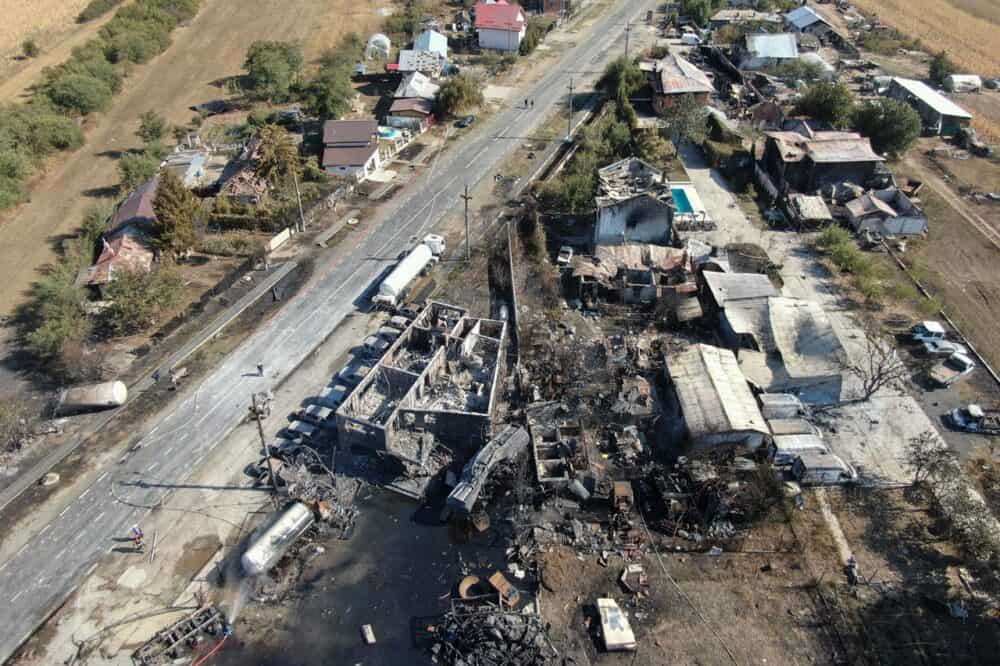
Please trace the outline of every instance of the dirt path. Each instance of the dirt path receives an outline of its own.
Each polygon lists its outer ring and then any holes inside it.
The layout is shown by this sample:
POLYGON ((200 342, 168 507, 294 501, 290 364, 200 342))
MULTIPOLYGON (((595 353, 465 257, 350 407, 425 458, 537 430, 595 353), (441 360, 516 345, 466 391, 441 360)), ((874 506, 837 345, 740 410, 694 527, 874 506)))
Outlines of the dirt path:
POLYGON ((924 166, 919 159, 907 157, 905 161, 909 167, 919 174, 920 179, 924 182, 925 186, 929 186, 939 195, 963 218, 997 248, 1000 249, 1000 231, 982 217, 970 209, 960 196, 953 191, 942 178, 924 166))
POLYGON ((256 39, 302 40, 312 53, 336 43, 340 35, 351 29, 364 33, 375 20, 375 2, 352 4, 344 0, 297 0, 291 3, 277 3, 267 0, 242 0, 238 3, 210 0, 190 26, 175 31, 173 45, 153 62, 135 70, 110 112, 98 119, 83 148, 54 162, 32 191, 30 201, 0 224, 0 265, 5 266, 5 280, 0 292, 0 313, 8 313, 23 300, 40 267, 54 259, 52 240, 75 229, 92 196, 99 195, 117 182, 116 153, 137 146, 133 132, 138 115, 149 108, 162 112, 171 123, 187 122, 191 117, 190 105, 220 96, 221 91, 210 82, 239 73, 248 44, 256 39))

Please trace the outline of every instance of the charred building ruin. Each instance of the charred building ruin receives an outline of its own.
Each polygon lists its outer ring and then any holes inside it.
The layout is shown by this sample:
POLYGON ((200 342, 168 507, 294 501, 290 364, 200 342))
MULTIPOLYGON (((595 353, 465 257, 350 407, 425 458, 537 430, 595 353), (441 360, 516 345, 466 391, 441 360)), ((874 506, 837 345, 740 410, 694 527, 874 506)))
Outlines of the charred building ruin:
POLYGON ((413 322, 391 345, 372 369, 347 397, 336 413, 338 435, 342 444, 370 449, 391 455, 408 465, 424 465, 437 442, 456 449, 478 448, 491 439, 499 388, 504 374, 506 322, 468 317, 464 308, 430 301, 413 322))

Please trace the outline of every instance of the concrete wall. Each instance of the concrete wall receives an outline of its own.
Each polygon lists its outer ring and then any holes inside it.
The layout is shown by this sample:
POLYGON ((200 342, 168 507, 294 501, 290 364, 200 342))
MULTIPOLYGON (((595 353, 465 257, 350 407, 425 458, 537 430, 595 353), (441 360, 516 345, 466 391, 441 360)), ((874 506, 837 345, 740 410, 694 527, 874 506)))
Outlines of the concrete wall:
POLYGON ((522 28, 520 32, 491 29, 478 29, 478 41, 480 48, 496 50, 517 52, 521 42, 526 32, 526 28, 522 28))
POLYGON ((431 433, 446 446, 455 450, 469 451, 480 447, 489 441, 492 435, 491 415, 465 412, 430 410, 411 408, 399 409, 397 428, 403 429, 421 428, 427 432, 431 433))
POLYGON ((718 433, 707 434, 691 438, 690 442, 692 449, 703 450, 727 446, 733 446, 744 448, 748 451, 755 451, 763 445, 765 437, 763 433, 748 431, 727 431, 718 433))
POLYGON ((641 197, 599 209, 595 226, 594 245, 616 245, 625 242, 666 244, 671 241, 672 231, 670 210, 668 206, 649 197, 641 197))

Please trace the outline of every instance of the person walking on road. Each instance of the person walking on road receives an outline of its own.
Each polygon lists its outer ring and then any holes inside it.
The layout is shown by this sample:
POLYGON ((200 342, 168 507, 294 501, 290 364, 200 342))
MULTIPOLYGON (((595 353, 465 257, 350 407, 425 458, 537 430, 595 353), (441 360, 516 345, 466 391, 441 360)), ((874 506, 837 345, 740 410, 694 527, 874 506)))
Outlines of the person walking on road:
POLYGON ((142 552, 144 548, 143 540, 144 536, 142 529, 138 525, 134 525, 131 529, 130 535, 137 551, 142 552))
POLYGON ((263 362, 258 362, 256 368, 257 366, 258 375, 261 377, 265 376, 264 375, 264 366, 263 362))

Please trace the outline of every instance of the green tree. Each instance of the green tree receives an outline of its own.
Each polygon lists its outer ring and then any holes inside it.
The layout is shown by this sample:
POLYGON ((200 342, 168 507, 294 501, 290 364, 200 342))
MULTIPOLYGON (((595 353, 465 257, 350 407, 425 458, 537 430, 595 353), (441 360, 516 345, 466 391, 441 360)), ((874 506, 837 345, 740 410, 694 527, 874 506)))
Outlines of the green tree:
POLYGON ((288 100, 292 86, 298 81, 304 61, 301 46, 293 42, 271 41, 255 41, 250 45, 243 66, 247 73, 248 86, 255 97, 274 102, 288 100))
POLYGON ((303 92, 304 107, 307 113, 322 119, 339 118, 349 109, 351 99, 355 93, 351 84, 349 68, 342 65, 322 68, 305 86, 303 92))
POLYGON ((153 110, 148 110, 139 115, 139 125, 135 135, 144 143, 149 144, 161 141, 166 135, 168 126, 165 118, 153 110))
POLYGON ((125 153, 118 161, 118 167, 120 187, 122 191, 127 192, 131 191, 154 176, 158 169, 160 160, 145 151, 137 153, 125 153))
POLYGON ((174 271, 163 269, 150 272, 126 272, 116 275, 115 280, 107 287, 107 298, 113 303, 103 313, 103 323, 113 335, 129 335, 146 329, 155 324, 159 316, 166 310, 176 305, 180 298, 183 288, 183 281, 174 271))
POLYGON ((844 128, 850 124, 854 105, 854 96, 844 84, 828 82, 820 82, 812 85, 807 89, 798 102, 794 110, 796 114, 808 116, 825 121, 838 128, 844 128))
POLYGON ((294 175, 301 173, 301 165, 297 148, 291 137, 283 127, 273 125, 266 125, 259 130, 258 135, 261 141, 256 169, 256 173, 259 177, 275 187, 289 186, 294 175))
POLYGON ((482 104, 484 97, 482 84, 475 78, 467 74, 460 74, 449 79, 442 84, 437 94, 435 102, 439 115, 446 116, 453 116, 459 113, 470 110, 482 104))
POLYGON ((195 246, 197 239, 194 223, 198 208, 198 201, 191 192, 184 187, 180 179, 171 171, 165 171, 161 174, 153 204, 156 220, 153 231, 154 235, 154 246, 163 253, 170 253, 177 259, 195 246))
POLYGON ((906 103, 887 98, 881 98, 864 102, 854 112, 854 127, 861 134, 870 138, 875 151, 895 157, 901 156, 920 135, 922 126, 919 114, 906 103))
POLYGON ((674 158, 676 152, 672 144, 667 140, 660 136, 658 132, 652 131, 645 131, 640 134, 637 143, 637 153, 640 158, 658 168, 663 167, 666 163, 674 158))
POLYGON ((37 43, 31 39, 27 39, 22 44, 22 52, 25 57, 30 58, 34 58, 41 54, 41 50, 37 43))
POLYGON ((608 97, 615 100, 619 118, 628 122, 631 127, 635 124, 635 113, 629 98, 645 85, 645 76, 636 62, 625 57, 620 57, 607 65, 598 82, 598 87, 603 90, 608 97))
POLYGON ((708 113, 704 106, 698 102, 694 95, 685 94, 678 97, 665 111, 664 116, 667 122, 672 139, 676 142, 685 141, 699 144, 704 141, 707 134, 708 113))
POLYGON ((109 85, 103 80, 83 74, 66 74, 56 79, 50 83, 45 92, 48 98, 58 107, 69 112, 75 112, 81 115, 86 115, 93 112, 106 110, 110 104, 113 94, 109 85))
POLYGON ((940 86, 944 86, 946 79, 957 72, 957 68, 944 51, 940 51, 930 60, 928 75, 930 80, 934 83, 940 86))
POLYGON ((714 12, 717 3, 712 0, 681 0, 680 4, 682 13, 692 20, 698 25, 703 27, 707 25, 709 19, 714 12))
POLYGON ((553 20, 547 16, 541 15, 530 16, 526 28, 525 36, 519 47, 519 51, 521 55, 527 55, 533 52, 553 25, 553 20))

